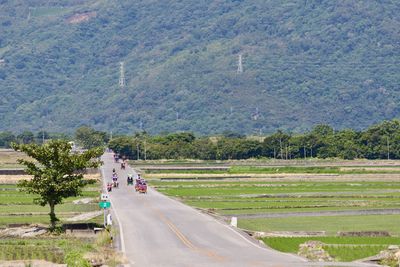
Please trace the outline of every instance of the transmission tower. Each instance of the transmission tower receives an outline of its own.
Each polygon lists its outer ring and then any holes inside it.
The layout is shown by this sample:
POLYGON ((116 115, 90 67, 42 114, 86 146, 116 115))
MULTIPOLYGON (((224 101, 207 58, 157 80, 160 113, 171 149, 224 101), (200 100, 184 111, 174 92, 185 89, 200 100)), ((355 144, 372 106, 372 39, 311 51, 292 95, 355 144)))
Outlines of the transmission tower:
POLYGON ((126 82, 125 81, 125 73, 124 62, 120 62, 120 72, 119 85, 121 88, 125 87, 126 82))
POLYGON ((255 111, 256 112, 253 112, 251 116, 252 120, 257 121, 262 115, 260 112, 258 106, 255 111))
POLYGON ((239 54, 238 65, 237 73, 239 73, 237 74, 243 73, 243 65, 242 54, 239 54))

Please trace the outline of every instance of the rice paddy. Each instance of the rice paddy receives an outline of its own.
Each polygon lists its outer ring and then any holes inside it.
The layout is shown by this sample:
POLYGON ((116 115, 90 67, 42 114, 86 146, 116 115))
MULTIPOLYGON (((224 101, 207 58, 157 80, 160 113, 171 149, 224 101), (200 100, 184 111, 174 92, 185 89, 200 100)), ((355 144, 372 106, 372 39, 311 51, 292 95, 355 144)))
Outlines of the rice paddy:
POLYGON ((324 248, 336 261, 351 261, 374 255, 392 244, 400 244, 400 179, 398 166, 371 165, 365 165, 305 166, 262 167, 256 166, 231 166, 227 171, 203 170, 192 170, 188 167, 177 171, 159 169, 155 171, 145 172, 145 176, 159 192, 179 199, 184 203, 220 217, 228 221, 234 216, 238 218, 238 227, 250 231, 265 233, 277 233, 282 232, 286 235, 297 232, 322 232, 324 237, 266 237, 262 240, 270 247, 284 252, 297 253, 299 245, 309 240, 319 240, 325 243, 324 248), (374 237, 362 236, 363 232, 378 231, 388 233, 391 237, 374 237), (359 232, 361 237, 339 237, 339 232, 359 232), (238 174, 245 177, 232 177, 238 174))

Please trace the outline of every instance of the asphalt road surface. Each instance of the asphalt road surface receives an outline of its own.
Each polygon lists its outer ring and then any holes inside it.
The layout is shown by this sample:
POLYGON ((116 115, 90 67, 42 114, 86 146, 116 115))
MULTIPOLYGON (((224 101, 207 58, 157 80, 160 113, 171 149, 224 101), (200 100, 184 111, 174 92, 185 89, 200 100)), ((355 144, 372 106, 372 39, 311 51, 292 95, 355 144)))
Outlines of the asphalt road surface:
POLYGON ((223 266, 236 267, 251 266, 286 267, 309 266, 376 266, 355 263, 341 264, 334 263, 324 264, 307 262, 303 259, 294 255, 282 253, 261 246, 254 240, 243 233, 211 217, 181 203, 165 196, 150 188, 147 194, 140 194, 134 191, 134 186, 127 186, 126 179, 128 174, 137 174, 129 166, 124 170, 120 170, 120 164, 114 163, 112 153, 105 153, 102 158, 104 164, 102 168, 103 179, 106 183, 111 181, 113 167, 117 171, 119 179, 119 188, 110 192, 110 196, 113 213, 117 220, 119 225, 121 240, 121 249, 125 254, 129 262, 128 266, 134 267, 138 266, 142 267, 206 267, 223 266))

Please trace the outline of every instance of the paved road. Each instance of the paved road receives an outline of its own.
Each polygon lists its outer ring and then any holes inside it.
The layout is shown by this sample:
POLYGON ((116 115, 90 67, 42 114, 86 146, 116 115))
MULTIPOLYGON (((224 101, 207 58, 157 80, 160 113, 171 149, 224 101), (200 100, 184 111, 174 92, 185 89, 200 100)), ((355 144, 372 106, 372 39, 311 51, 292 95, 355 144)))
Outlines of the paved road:
MULTIPOLYGON (((281 267, 318 266, 313 264, 305 262, 302 258, 289 254, 280 253, 260 246, 253 240, 227 225, 218 221, 211 217, 181 203, 165 196, 150 188, 147 194, 136 193, 133 186, 126 186, 126 178, 129 173, 134 173, 133 169, 120 170, 120 166, 112 161, 112 153, 106 153, 102 158, 104 164, 102 171, 105 182, 110 182, 113 167, 117 170, 120 180, 120 188, 113 190, 110 194, 113 211, 119 222, 122 236, 121 247, 129 261, 129 266, 158 267, 205 267, 224 266, 235 267, 252 266, 281 267)), ((343 265, 330 263, 329 266, 368 266, 352 263, 343 265)))

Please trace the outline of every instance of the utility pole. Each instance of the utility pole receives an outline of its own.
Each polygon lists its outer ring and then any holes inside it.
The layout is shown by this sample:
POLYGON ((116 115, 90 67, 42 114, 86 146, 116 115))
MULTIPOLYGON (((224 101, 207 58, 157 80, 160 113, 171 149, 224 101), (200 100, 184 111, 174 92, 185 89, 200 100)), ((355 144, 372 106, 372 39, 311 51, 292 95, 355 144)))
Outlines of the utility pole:
POLYGON ((124 62, 120 62, 120 71, 119 86, 122 88, 124 88, 126 83, 125 78, 125 71, 124 62))
POLYGON ((44 130, 45 126, 44 128, 44 122, 42 122, 42 146, 44 143, 45 138, 44 135, 44 130))
POLYGON ((387 159, 390 160, 390 149, 389 138, 387 135, 387 159))
POLYGON ((288 160, 288 146, 285 146, 286 155, 285 159, 288 160))
POLYGON ((113 136, 113 132, 111 130, 110 135, 110 140, 112 140, 113 136))
POLYGON ((243 73, 243 61, 242 54, 239 54, 238 65, 237 73, 239 74, 243 73))
POLYGON ((144 159, 146 162, 147 158, 147 153, 146 144, 146 140, 144 140, 144 159))
POLYGON ((136 144, 137 152, 137 160, 140 160, 139 145, 139 143, 136 144))
POLYGON ((260 112, 258 107, 256 107, 255 112, 254 111, 251 115, 251 119, 255 121, 257 121, 259 117, 260 119, 262 115, 260 112))

